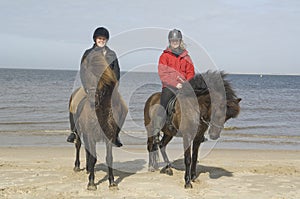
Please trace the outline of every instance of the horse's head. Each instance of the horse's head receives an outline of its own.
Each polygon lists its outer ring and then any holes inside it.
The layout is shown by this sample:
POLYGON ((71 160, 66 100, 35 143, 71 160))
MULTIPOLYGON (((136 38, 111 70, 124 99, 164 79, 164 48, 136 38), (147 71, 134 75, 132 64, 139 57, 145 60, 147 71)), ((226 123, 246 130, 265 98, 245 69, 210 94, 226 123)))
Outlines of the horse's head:
POLYGON ((239 103, 241 100, 241 98, 234 98, 236 99, 232 99, 223 101, 222 100, 218 103, 212 104, 211 107, 211 119, 209 123, 208 122, 209 127, 210 127, 208 132, 210 139, 215 140, 219 138, 225 122, 231 118, 235 118, 239 114, 240 108, 239 103))
MULTIPOLYGON (((208 133, 211 139, 215 140, 219 138, 225 122, 229 119, 237 116, 240 110, 239 101, 240 103, 241 99, 236 97, 236 95, 229 82, 225 80, 226 74, 222 72, 214 71, 209 71, 201 75, 203 79, 207 85, 209 91, 210 99, 210 106, 208 115, 211 118, 204 122, 210 127, 208 133)), ((198 79, 202 81, 201 77, 196 77, 196 81, 198 79)))
POLYGON ((210 139, 215 140, 219 138, 222 130, 223 129, 226 118, 225 113, 226 115, 226 101, 224 97, 219 93, 210 91, 210 96, 211 102, 209 112, 210 117, 210 121, 208 122, 209 128, 208 132, 210 139))
POLYGON ((113 71, 110 67, 106 60, 104 55, 103 55, 102 51, 98 50, 93 50, 95 51, 90 52, 86 60, 87 60, 86 66, 90 71, 91 69, 91 73, 88 78, 90 79, 94 79, 93 81, 98 83, 92 86, 97 86, 96 88, 97 90, 101 90, 105 87, 110 87, 114 88, 114 87, 117 83, 117 79, 113 71))

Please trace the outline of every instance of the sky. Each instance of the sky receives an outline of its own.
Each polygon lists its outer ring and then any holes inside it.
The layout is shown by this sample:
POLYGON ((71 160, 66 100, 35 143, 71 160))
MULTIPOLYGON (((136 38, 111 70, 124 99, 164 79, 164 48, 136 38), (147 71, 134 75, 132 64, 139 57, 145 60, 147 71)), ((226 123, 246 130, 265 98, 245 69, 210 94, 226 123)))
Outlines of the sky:
POLYGON ((195 0, 187 1, 167 0, 163 1, 157 0, 150 1, 146 0, 108 0, 104 1, 94 0, 81 1, 77 0, 54 0, 48 1, 26 0, 0 0, 0 68, 64 69, 71 70, 78 70, 80 66, 80 60, 84 51, 93 45, 92 34, 97 27, 103 26, 110 30, 111 38, 108 44, 119 56, 121 70, 126 71, 134 70, 149 71, 157 71, 157 64, 159 56, 168 43, 167 34, 170 29, 176 28, 182 31, 186 45, 196 68, 201 71, 214 67, 229 73, 287 74, 300 74, 300 58, 299 54, 300 42, 300 0, 195 0))

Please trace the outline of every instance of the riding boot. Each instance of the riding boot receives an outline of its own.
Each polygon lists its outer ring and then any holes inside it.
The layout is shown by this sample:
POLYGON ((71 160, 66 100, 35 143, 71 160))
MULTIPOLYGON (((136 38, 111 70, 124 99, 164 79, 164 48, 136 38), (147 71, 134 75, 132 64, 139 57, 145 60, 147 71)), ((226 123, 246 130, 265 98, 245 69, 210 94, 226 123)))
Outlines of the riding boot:
POLYGON ((117 147, 122 147, 123 145, 121 142, 119 136, 119 132, 116 136, 115 142, 113 144, 117 147))
POLYGON ((76 134, 73 132, 71 132, 67 139, 67 142, 74 143, 76 138, 76 134))
POLYGON ((154 116, 153 122, 153 126, 154 130, 153 131, 154 139, 154 143, 159 144, 160 142, 159 138, 160 136, 160 132, 162 128, 163 118, 164 120, 164 118, 160 116, 156 116, 155 118, 154 116))

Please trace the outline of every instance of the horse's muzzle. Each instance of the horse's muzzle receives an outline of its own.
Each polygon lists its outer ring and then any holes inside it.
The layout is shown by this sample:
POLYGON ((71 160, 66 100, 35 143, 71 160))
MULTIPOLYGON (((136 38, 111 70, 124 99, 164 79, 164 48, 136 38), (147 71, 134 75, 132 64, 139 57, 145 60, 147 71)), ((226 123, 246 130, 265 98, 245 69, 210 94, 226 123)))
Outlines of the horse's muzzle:
POLYGON ((209 129, 208 134, 209 134, 209 138, 212 140, 217 140, 220 136, 220 135, 222 129, 220 128, 211 126, 209 129))
POLYGON ((221 136, 217 135, 209 135, 209 138, 212 140, 216 140, 221 136))

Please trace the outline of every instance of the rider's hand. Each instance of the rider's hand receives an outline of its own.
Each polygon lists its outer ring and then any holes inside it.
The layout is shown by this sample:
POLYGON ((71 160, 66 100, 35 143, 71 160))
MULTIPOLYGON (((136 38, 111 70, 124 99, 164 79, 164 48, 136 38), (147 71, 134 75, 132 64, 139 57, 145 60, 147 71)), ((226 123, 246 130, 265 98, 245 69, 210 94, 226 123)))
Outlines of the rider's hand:
POLYGON ((182 84, 180 83, 179 82, 176 86, 177 89, 181 89, 182 88, 182 84))

